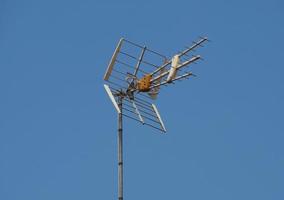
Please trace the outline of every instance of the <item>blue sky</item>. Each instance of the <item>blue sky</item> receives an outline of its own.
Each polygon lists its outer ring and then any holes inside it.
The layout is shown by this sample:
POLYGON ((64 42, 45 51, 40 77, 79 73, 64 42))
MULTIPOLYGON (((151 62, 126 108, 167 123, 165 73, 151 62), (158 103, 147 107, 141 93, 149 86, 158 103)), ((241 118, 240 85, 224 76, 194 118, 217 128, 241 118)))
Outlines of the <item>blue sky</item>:
POLYGON ((204 200, 210 199, 227 200, 272 199, 279 200, 284 198, 284 150, 283 143, 284 83, 283 79, 284 31, 283 21, 284 15, 284 2, 279 0, 261 1, 252 0, 246 1, 203 0, 177 1, 127 1, 53 0, 47 1, 27 0, 23 1, 11 0, 0 0, 0 7, 0 175, 0 199, 10 200, 115 199, 117 191, 116 144, 116 113, 104 91, 102 77, 114 49, 120 37, 125 37, 170 56, 201 35, 207 35, 212 41, 202 51, 205 61, 193 66, 193 70, 198 77, 177 84, 162 91, 156 103, 160 111, 168 130, 166 135, 128 120, 124 122, 125 199, 187 199, 204 200))

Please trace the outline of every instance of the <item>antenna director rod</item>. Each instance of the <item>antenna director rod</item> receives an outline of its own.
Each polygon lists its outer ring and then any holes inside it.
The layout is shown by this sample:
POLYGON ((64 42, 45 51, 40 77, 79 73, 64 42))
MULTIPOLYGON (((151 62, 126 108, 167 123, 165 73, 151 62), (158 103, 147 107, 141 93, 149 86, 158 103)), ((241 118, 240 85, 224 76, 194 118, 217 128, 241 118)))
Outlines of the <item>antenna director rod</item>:
MULTIPOLYGON (((177 71, 178 70, 181 68, 187 66, 185 65, 189 65, 189 64, 194 62, 201 58, 202 57, 198 55, 196 56, 191 58, 191 59, 184 62, 177 67, 177 71)), ((168 73, 169 75, 169 71, 167 71, 158 76, 152 79, 151 82, 152 83, 158 79, 167 75, 168 73)))
POLYGON ((168 61, 160 67, 150 74, 152 75, 152 76, 163 69, 164 68, 168 65, 171 64, 171 60, 169 61, 168 61))
MULTIPOLYGON (((177 77, 172 80, 172 82, 176 81, 177 80, 185 78, 189 76, 196 76, 194 75, 190 72, 189 72, 185 74, 177 77)), ((163 81, 162 83, 151 86, 150 89, 154 88, 159 87, 161 86, 170 83, 167 81, 163 81)))
MULTIPOLYGON (((185 50, 179 54, 177 55, 180 57, 185 55, 189 52, 196 48, 196 47, 201 46, 202 43, 209 40, 208 39, 206 36, 205 38, 203 38, 197 42, 193 43, 195 44, 185 50)), ((152 76, 163 69, 164 68, 168 65, 171 64, 172 61, 170 60, 164 64, 153 72, 151 74, 152 76)))
POLYGON ((203 38, 199 41, 194 43, 194 45, 193 45, 179 54, 179 58, 180 57, 186 54, 190 51, 202 44, 204 42, 208 40, 206 37, 204 38, 203 38))

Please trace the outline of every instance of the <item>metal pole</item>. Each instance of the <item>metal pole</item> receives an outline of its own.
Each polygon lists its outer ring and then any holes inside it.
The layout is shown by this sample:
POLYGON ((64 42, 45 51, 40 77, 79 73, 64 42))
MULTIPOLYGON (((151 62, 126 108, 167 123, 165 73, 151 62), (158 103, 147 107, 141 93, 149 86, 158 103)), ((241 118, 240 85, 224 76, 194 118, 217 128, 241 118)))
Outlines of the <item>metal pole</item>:
POLYGON ((124 97, 120 96, 118 98, 118 105, 121 112, 119 113, 118 114, 118 200, 123 200, 123 145, 122 128, 122 102, 123 98, 124 97))

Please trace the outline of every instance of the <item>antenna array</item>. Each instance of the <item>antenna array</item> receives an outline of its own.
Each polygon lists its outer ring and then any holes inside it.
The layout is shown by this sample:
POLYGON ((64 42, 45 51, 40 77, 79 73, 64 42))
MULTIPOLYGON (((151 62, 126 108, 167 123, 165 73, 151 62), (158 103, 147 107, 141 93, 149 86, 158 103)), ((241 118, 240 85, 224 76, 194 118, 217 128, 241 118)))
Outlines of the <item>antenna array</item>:
POLYGON ((202 37, 191 46, 173 56, 171 59, 161 54, 146 47, 122 38, 119 42, 113 54, 103 79, 108 83, 104 85, 105 89, 118 113, 118 200, 123 200, 123 161, 122 122, 123 115, 124 116, 159 130, 165 133, 166 129, 157 108, 153 103, 153 102, 157 97, 162 87, 167 86, 177 81, 188 78, 191 76, 196 76, 187 68, 193 63, 195 63, 201 59, 201 55, 193 55, 192 52, 209 40, 205 37, 202 37))
POLYGON ((166 130, 157 108, 153 103, 153 102, 157 97, 162 87, 166 86, 177 81, 188 78, 191 76, 195 76, 188 68, 189 65, 196 62, 201 59, 201 55, 196 55, 190 54, 208 40, 206 37, 201 37, 189 47, 170 58, 146 47, 122 38, 119 42, 110 61, 106 72, 103 79, 109 83, 104 85, 117 111, 122 113, 122 115, 126 117, 165 132, 166 130), (117 103, 119 97, 123 97, 122 110, 119 109, 117 103))

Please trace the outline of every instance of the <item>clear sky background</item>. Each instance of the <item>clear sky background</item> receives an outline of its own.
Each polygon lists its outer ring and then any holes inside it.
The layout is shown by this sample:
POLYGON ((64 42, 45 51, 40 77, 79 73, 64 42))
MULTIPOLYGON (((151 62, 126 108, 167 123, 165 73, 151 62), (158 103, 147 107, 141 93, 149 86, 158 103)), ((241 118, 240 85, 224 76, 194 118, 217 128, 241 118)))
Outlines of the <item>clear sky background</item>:
POLYGON ((109 60, 120 37, 124 37, 171 56, 202 34, 213 40, 202 51, 205 61, 193 66, 192 70, 199 76, 177 84, 163 90, 156 103, 169 132, 165 135, 130 120, 124 121, 125 199, 142 200, 146 199, 243 200, 284 200, 284 120, 284 79, 284 38, 284 3, 280 0, 253 0, 227 1, 223 0, 153 1, 131 1, 51 0, 47 1, 29 0, 0 0, 0 200, 80 200, 117 199, 116 132, 117 128, 116 113, 103 88, 103 76, 109 60))

